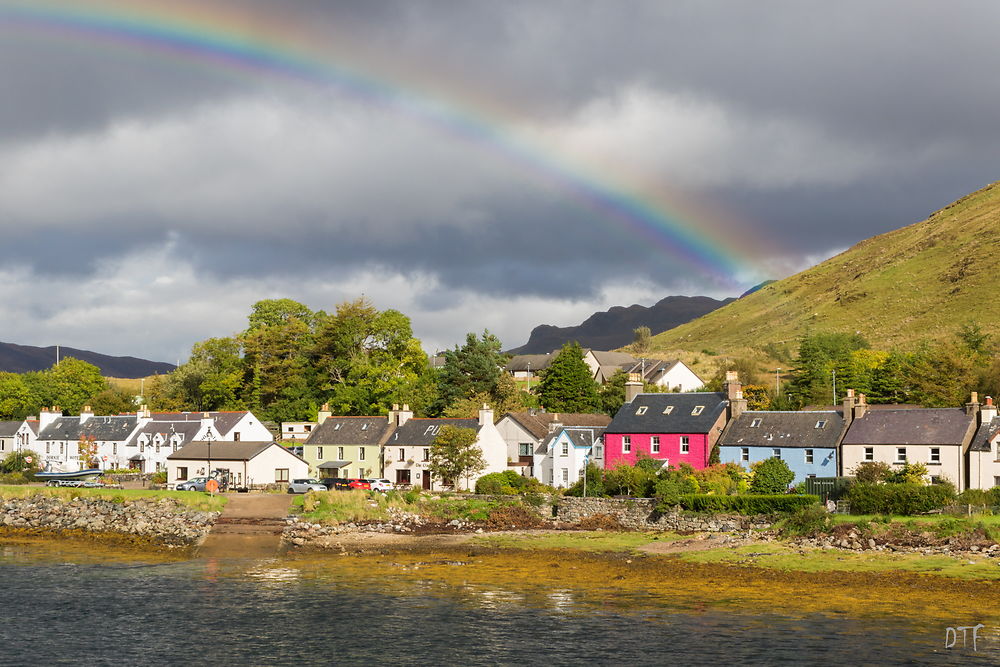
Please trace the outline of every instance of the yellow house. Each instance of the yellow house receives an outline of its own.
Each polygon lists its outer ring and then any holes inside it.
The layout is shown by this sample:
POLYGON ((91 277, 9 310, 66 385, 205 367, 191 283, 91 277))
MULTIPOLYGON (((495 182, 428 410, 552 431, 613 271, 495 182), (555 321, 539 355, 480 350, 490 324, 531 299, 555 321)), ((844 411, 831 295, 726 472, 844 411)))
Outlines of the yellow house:
POLYGON ((329 413, 328 406, 324 405, 318 416, 318 423, 302 446, 302 458, 309 464, 309 475, 319 477, 362 478, 377 478, 382 476, 382 462, 381 457, 382 445, 393 427, 385 416, 334 416, 329 413))

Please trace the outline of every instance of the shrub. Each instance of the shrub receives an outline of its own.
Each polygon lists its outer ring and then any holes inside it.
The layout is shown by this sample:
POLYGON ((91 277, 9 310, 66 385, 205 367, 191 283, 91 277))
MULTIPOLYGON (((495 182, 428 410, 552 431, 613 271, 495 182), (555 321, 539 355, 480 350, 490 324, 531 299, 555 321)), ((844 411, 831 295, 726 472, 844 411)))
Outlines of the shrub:
POLYGON ((526 485, 526 478, 513 471, 509 470, 502 472, 488 474, 481 477, 476 481, 475 490, 476 494, 495 495, 517 495, 526 485))
MULTIPOLYGON (((603 470, 593 463, 589 463, 585 471, 586 483, 586 493, 588 497, 607 497, 608 495, 604 482, 603 470)), ((568 488, 564 494, 568 496, 583 497, 584 485, 583 478, 568 488)))
POLYGON ((899 469, 891 471, 885 479, 886 483, 893 483, 900 484, 904 483, 919 484, 925 484, 927 480, 928 470, 925 464, 921 463, 905 463, 899 469))
POLYGON ((679 504, 683 495, 698 494, 699 486, 693 475, 687 475, 681 470, 670 469, 665 474, 655 485, 654 492, 657 500, 656 509, 663 512, 679 504))
POLYGON ((41 470, 41 465, 42 459, 37 453, 31 450, 20 450, 11 452, 0 462, 0 473, 25 473, 32 474, 37 471, 41 470))
POLYGON ((150 482, 153 484, 166 484, 167 480, 167 471, 160 471, 151 475, 150 482))
POLYGON ((859 483, 851 486, 847 493, 852 512, 858 514, 876 514, 911 515, 924 513, 941 508, 955 500, 955 490, 951 484, 940 484, 928 486, 913 483, 893 484, 863 484, 859 483))
POLYGON ((892 472, 892 468, 887 463, 879 461, 869 461, 860 463, 851 471, 857 482, 865 484, 874 484, 885 481, 892 472))
POLYGON ((990 490, 976 489, 967 489, 956 498, 960 504, 979 506, 991 506, 993 503, 993 496, 990 490))
POLYGON ((783 523, 781 527, 782 534, 788 536, 810 536, 827 531, 831 526, 830 515, 821 504, 811 504, 792 512, 783 523))
POLYGON ((738 492, 739 486, 747 473, 738 464, 732 463, 710 465, 702 470, 691 471, 700 488, 700 492, 726 495, 738 492))
POLYGON ((787 494, 769 495, 745 495, 725 496, 702 494, 689 494, 680 497, 680 504, 682 508, 693 511, 719 513, 758 514, 771 514, 792 512, 799 509, 819 502, 819 497, 814 495, 791 495, 787 494))
POLYGON ((783 460, 773 457, 756 463, 752 465, 753 477, 749 489, 752 494, 773 494, 784 493, 794 478, 794 474, 783 460))
POLYGON ((621 464, 610 470, 606 470, 604 474, 604 482, 605 490, 608 495, 623 495, 641 497, 652 497, 657 476, 644 467, 633 466, 625 464, 621 464))

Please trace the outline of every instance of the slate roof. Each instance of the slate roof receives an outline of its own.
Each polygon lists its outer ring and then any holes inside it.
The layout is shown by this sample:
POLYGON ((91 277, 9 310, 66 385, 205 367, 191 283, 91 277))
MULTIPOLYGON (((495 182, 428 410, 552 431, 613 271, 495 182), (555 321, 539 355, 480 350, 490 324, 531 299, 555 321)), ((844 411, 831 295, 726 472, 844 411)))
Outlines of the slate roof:
POLYGON ((516 355, 511 358, 505 366, 504 369, 509 372, 532 371, 538 371, 547 368, 556 355, 549 354, 530 354, 528 355, 516 355))
POLYGON ((620 366, 627 363, 633 363, 637 360, 631 354, 611 351, 589 350, 597 362, 601 366, 620 366))
POLYGON ((138 421, 135 415, 123 416, 93 416, 81 425, 79 416, 63 417, 58 417, 38 434, 38 440, 50 440, 77 441, 84 436, 92 437, 97 441, 125 441, 135 429, 138 421))
POLYGON ((391 427, 387 417, 352 417, 330 416, 321 424, 315 427, 303 444, 310 445, 379 445, 391 427))
POLYGON ((478 419, 442 418, 411 418, 402 425, 398 427, 386 442, 386 446, 430 446, 436 438, 442 426, 447 424, 463 428, 471 428, 478 432, 481 428, 478 419))
POLYGON ((843 445, 963 445, 972 435, 976 419, 975 415, 968 415, 962 408, 924 408, 918 409, 880 410, 869 411, 851 423, 843 440, 843 445))
POLYGON ((39 431, 39 427, 40 423, 38 419, 29 419, 25 421, 36 436, 39 431))
POLYGON ((11 437, 15 436, 17 432, 25 421, 21 420, 22 421, 0 421, 0 437, 11 437))
POLYGON ((844 432, 845 422, 841 413, 836 411, 791 412, 787 411, 746 411, 729 424, 719 441, 719 446, 758 447, 776 448, 781 447, 826 448, 836 448, 844 432), (816 427, 822 422, 822 427, 816 427))
POLYGON ((138 436, 145 434, 152 436, 158 434, 162 434, 168 438, 173 433, 177 433, 183 435, 183 442, 190 442, 197 436, 201 426, 200 420, 198 421, 150 421, 135 431, 133 435, 129 440, 127 444, 131 444, 137 440, 138 436))
MULTIPOLYGON (((301 459, 289 450, 278 445, 272 441, 241 441, 237 442, 223 441, 212 441, 211 446, 211 460, 242 460, 249 461, 273 445, 277 446, 290 455, 301 459)), ((167 456, 168 460, 207 460, 209 452, 208 442, 204 441, 194 441, 167 456)))
POLYGON ((969 451, 992 452, 991 442, 996 435, 1000 432, 1000 415, 994 418, 989 422, 985 422, 979 426, 969 447, 969 451))
POLYGON ((694 392, 690 393, 641 393, 630 403, 624 404, 606 429, 606 433, 620 433, 624 434, 637 433, 708 433, 719 417, 727 409, 728 403, 726 394, 719 392, 694 392), (699 414, 692 414, 697 406, 703 406, 699 414))
POLYGON ((510 412, 505 415, 511 418, 527 430, 536 438, 540 440, 546 437, 550 432, 550 426, 555 423, 559 423, 565 426, 596 427, 605 427, 611 422, 611 418, 605 414, 571 413, 537 412, 510 412))
MULTIPOLYGON (((245 415, 250 413, 247 411, 217 411, 206 413, 213 419, 216 430, 220 433, 225 434, 234 428, 245 415)), ((169 412, 165 413, 151 413, 151 419, 159 421, 196 421, 200 422, 204 413, 200 412, 169 412)))
POLYGON ((546 437, 542 444, 547 449, 550 443, 559 437, 561 433, 565 433, 567 438, 574 447, 591 447, 595 444, 599 444, 602 436, 604 432, 604 428, 576 428, 566 427, 554 431, 546 437))

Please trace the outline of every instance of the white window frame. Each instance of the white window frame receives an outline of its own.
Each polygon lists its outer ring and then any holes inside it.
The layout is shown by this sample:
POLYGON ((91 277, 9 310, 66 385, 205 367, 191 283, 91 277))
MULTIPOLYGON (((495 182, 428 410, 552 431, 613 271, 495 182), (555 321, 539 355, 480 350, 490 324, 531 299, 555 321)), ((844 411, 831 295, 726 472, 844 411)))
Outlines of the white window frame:
POLYGON ((700 405, 693 407, 691 414, 692 416, 696 416, 701 415, 703 411, 705 407, 706 406, 700 405))
POLYGON ((660 453, 660 436, 651 436, 651 453, 660 453))
POLYGON ((562 442, 561 445, 561 454, 559 454, 563 457, 567 457, 569 454, 569 444, 566 442, 562 442))
POLYGON ((749 462, 750 458, 749 448, 745 447, 741 449, 741 462, 749 462))
POLYGON ((751 421, 750 428, 757 428, 761 425, 762 419, 758 418, 755 418, 751 421))
POLYGON ((635 414, 638 416, 644 415, 646 412, 648 408, 648 406, 639 406, 637 409, 635 414))
POLYGON ((863 460, 867 462, 873 461, 875 460, 874 455, 874 447, 865 447, 864 449, 863 460))
POLYGON ((804 455, 805 463, 810 464, 814 464, 814 449, 805 449, 804 455))
POLYGON ((896 452, 895 463, 900 464, 908 463, 907 454, 905 447, 897 447, 896 452))
POLYGON ((930 450, 929 459, 929 463, 934 464, 941 464, 941 451, 939 447, 931 447, 930 450))
POLYGON ((680 436, 680 454, 686 454, 690 453, 690 441, 689 436, 680 436))
POLYGON ((630 436, 623 436, 622 441, 622 453, 631 453, 631 440, 630 436))
POLYGON ((780 448, 772 448, 772 457, 781 460, 781 452, 780 448))

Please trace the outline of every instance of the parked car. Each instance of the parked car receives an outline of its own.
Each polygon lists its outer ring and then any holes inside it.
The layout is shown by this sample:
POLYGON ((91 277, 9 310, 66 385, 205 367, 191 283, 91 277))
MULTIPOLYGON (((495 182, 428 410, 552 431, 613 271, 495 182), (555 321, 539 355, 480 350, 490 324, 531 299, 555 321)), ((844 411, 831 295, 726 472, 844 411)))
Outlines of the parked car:
POLYGON ((388 491, 393 489, 393 485, 388 479, 382 478, 380 479, 372 479, 368 480, 372 490, 384 491, 388 491))
POLYGON ((328 491, 327 487, 317 479, 313 478, 306 478, 304 479, 296 479, 292 480, 287 489, 287 493, 291 494, 298 493, 306 493, 309 491, 328 491))
POLYGON ((367 490, 371 488, 369 480, 365 479, 350 479, 348 483, 348 488, 353 489, 360 489, 367 490))
POLYGON ((349 484, 350 480, 346 478, 340 478, 328 477, 320 480, 320 483, 330 490, 341 490, 349 488, 349 484))
POLYGON ((205 486, 208 480, 208 477, 196 477, 189 480, 175 484, 175 489, 179 491, 204 491, 206 490, 205 486))

